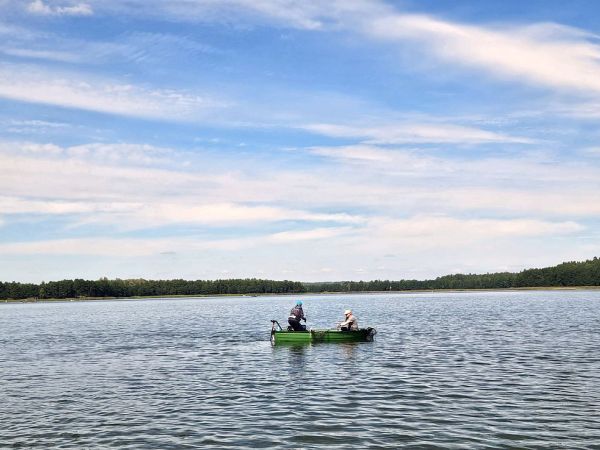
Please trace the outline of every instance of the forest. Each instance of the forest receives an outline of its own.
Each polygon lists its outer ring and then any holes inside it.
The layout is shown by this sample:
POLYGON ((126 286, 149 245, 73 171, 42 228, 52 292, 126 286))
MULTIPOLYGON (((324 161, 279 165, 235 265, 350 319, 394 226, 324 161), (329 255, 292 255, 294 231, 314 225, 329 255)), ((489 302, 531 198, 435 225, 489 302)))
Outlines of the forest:
POLYGON ((460 289, 493 289, 555 287, 600 286, 600 260, 595 256, 592 260, 567 262, 551 267, 524 270, 516 273, 506 272, 479 274, 455 274, 442 276, 431 280, 397 280, 313 282, 281 281, 256 279, 190 280, 177 279, 173 280, 115 279, 84 280, 80 279, 43 282, 39 283, 0 282, 0 299, 5 300, 39 299, 102 298, 191 295, 227 295, 292 294, 306 293, 429 290, 460 289))

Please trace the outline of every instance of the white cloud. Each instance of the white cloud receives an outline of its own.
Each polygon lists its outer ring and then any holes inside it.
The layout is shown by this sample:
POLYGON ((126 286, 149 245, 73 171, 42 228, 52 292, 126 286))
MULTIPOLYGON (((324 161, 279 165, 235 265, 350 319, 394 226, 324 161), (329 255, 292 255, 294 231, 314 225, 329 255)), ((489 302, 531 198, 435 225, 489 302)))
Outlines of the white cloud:
MULTIPOLYGON (((129 144, 94 144, 66 147, 49 144, 19 143, 0 143, 0 191, 4 196, 34 200, 97 203, 99 211, 107 204, 137 205, 127 217, 120 216, 125 227, 137 227, 145 220, 157 224, 168 224, 170 216, 182 221, 194 220, 198 223, 210 223, 210 217, 260 214, 271 220, 327 221, 360 225, 365 208, 372 214, 394 215, 422 211, 478 211, 484 215, 529 214, 558 217, 594 217, 600 215, 600 196, 598 186, 598 167, 560 161, 548 161, 535 157, 482 158, 474 160, 426 156, 417 150, 382 149, 372 146, 321 147, 310 149, 313 153, 334 159, 338 164, 309 169, 292 167, 275 171, 248 158, 236 158, 235 170, 215 156, 197 152, 194 156, 171 149, 129 144)), ((98 216, 95 220, 116 222, 117 212, 98 216)))
POLYGON ((422 57, 428 55, 452 65, 467 66, 481 70, 493 77, 502 77, 531 84, 564 90, 600 93, 600 47, 594 41, 594 36, 582 30, 551 23, 538 23, 527 26, 492 26, 463 24, 422 14, 406 14, 381 1, 350 0, 323 2, 315 1, 295 2, 291 0, 229 0, 218 2, 207 0, 173 0, 168 2, 132 0, 127 3, 103 0, 95 3, 98 8, 120 13, 166 15, 173 19, 187 21, 235 20, 248 22, 265 20, 284 26, 307 29, 326 29, 351 31, 376 40, 397 42, 401 45, 419 43, 422 57))
POLYGON ((171 20, 190 22, 207 22, 220 21, 228 23, 246 22, 250 19, 255 22, 289 26, 302 29, 320 29, 323 25, 321 16, 325 19, 328 14, 324 14, 323 4, 317 1, 310 0, 299 2, 291 0, 223 0, 219 1, 209 0, 171 0, 167 1, 157 0, 130 0, 126 2, 103 0, 90 0, 97 10, 108 11, 114 13, 142 14, 149 16, 167 17, 171 20))
POLYGON ((121 213, 126 212, 139 205, 138 204, 124 201, 118 202, 96 202, 74 201, 65 201, 54 199, 47 200, 37 199, 33 200, 19 197, 4 196, 0 196, 0 211, 4 214, 36 214, 53 215, 76 214, 92 213, 96 214, 101 213, 121 213))
POLYGON ((446 207, 464 210, 495 212, 497 214, 524 214, 540 216, 587 217, 600 217, 600 193, 596 188, 589 189, 576 184, 575 180, 576 174, 573 174, 573 181, 570 187, 567 179, 558 186, 541 189, 529 188, 518 189, 511 187, 504 189, 481 186, 476 189, 455 188, 429 194, 424 193, 422 201, 426 203, 432 200, 433 196, 437 197, 437 203, 446 207))
MULTIPOLYGON (((318 214, 305 211, 268 206, 252 206, 230 203, 217 204, 213 203, 200 203, 196 200, 190 199, 184 203, 175 198, 169 198, 161 200, 131 201, 122 200, 116 201, 89 200, 67 201, 56 199, 38 199, 34 200, 11 196, 0 196, 0 213, 9 214, 80 215, 72 223, 77 226, 98 223, 110 224, 120 229, 139 229, 176 224, 196 224, 210 226, 237 225, 288 221, 319 222, 327 222, 349 224, 361 224, 367 220, 363 217, 346 214, 318 214)), ((278 240, 291 239, 295 236, 294 231, 286 234, 277 235, 274 239, 278 240)), ((326 232, 330 229, 316 230, 316 232, 326 232)), ((300 232, 298 236, 303 237, 305 232, 300 232)))
POLYGON ((580 238, 594 232, 590 223, 600 216, 598 169, 532 159, 505 159, 466 161, 420 156, 417 151, 402 151, 366 145, 314 150, 345 164, 287 168, 274 171, 271 165, 258 165, 251 155, 236 159, 236 171, 221 170, 224 165, 199 152, 187 167, 160 162, 161 170, 145 157, 179 161, 184 153, 173 149, 131 144, 92 144, 65 148, 54 144, 0 143, 0 218, 13 227, 35 213, 37 222, 53 216, 49 223, 67 225, 56 230, 63 238, 57 241, 7 242, 0 244, 0 264, 6 277, 24 278, 16 268, 34 278, 37 269, 42 279, 79 276, 216 277, 225 269, 232 276, 253 276, 261 269, 265 276, 312 280, 423 277, 446 273, 458 267, 468 270, 495 270, 504 264, 516 270, 545 261, 552 263, 594 255, 593 241, 580 238), (162 237, 139 239, 115 239, 106 234, 156 226, 162 237), (72 239, 75 226, 95 235, 87 239, 72 239), (213 234, 214 228, 228 227, 229 240, 213 234), (180 224, 187 231, 173 233, 169 227, 180 224), (28 261, 32 271, 25 271, 18 261, 28 261), (399 254, 391 263, 382 255, 399 254), (199 236, 190 236, 193 230, 203 230, 199 236), (332 272, 320 272, 322 268, 333 268, 332 272))
POLYGON ((78 3, 70 5, 60 6, 51 6, 42 0, 35 0, 28 4, 27 9, 31 13, 41 15, 73 16, 89 16, 93 14, 93 9, 88 3, 78 3))
POLYGON ((362 32, 379 39, 417 42, 426 45, 433 55, 453 64, 462 64, 485 70, 491 75, 508 77, 540 85, 569 90, 600 92, 600 47, 589 40, 590 36, 579 30, 553 24, 538 24, 526 27, 488 27, 459 24, 424 15, 395 14, 363 24, 362 32))
POLYGON ((346 138, 358 138, 363 139, 365 143, 372 144, 434 143, 482 144, 487 143, 533 143, 530 138, 510 136, 476 128, 449 124, 402 123, 383 126, 369 127, 329 124, 312 124, 304 126, 306 130, 327 136, 346 138))
POLYGON ((428 181, 433 177, 437 178, 436 185, 451 185, 455 190, 466 183, 482 190, 498 187, 508 191, 507 180, 512 180, 525 187, 524 191, 544 191, 549 195, 559 190, 570 194, 575 187, 588 190, 591 186, 597 186, 598 176, 600 168, 588 161, 584 163, 576 159, 565 161, 558 158, 551 152, 523 152, 501 156, 492 156, 473 158, 471 154, 459 153, 431 157, 424 148, 412 148, 388 146, 384 147, 362 144, 343 146, 312 147, 307 150, 311 153, 333 159, 348 166, 359 166, 354 176, 377 176, 391 187, 395 186, 408 185, 399 181, 398 176, 411 178, 412 193, 416 194, 423 186, 415 183, 416 178, 428 181))
POLYGON ((552 104, 547 108, 547 112, 551 114, 558 114, 578 119, 586 119, 597 120, 600 116, 600 102, 587 100, 585 101, 572 101, 564 101, 561 103, 556 103, 552 104))
POLYGON ((572 222, 552 222, 522 219, 512 220, 469 220, 447 217, 417 216, 412 218, 396 221, 388 219, 373 220, 365 229, 337 228, 332 229, 294 230, 279 233, 223 239, 184 237, 121 239, 102 237, 5 243, 0 243, 0 265, 6 265, 3 273, 23 278, 22 271, 30 278, 56 278, 93 277, 104 276, 160 278, 214 278, 254 276, 258 273, 267 278, 289 278, 303 280, 379 279, 424 278, 458 271, 517 270, 540 264, 555 264, 564 260, 580 259, 599 247, 576 243, 566 250, 555 244, 561 236, 570 236, 582 227, 572 222), (397 256, 391 260, 382 256, 391 253, 397 256), (99 257, 90 265, 89 255, 99 257), (29 270, 22 270, 25 263, 29 270), (46 266, 54 268, 50 273, 46 266))
POLYGON ((214 250, 226 252, 235 252, 240 250, 265 246, 279 246, 291 242, 302 242, 329 239, 348 231, 344 228, 331 229, 317 229, 300 232, 286 232, 230 239, 206 239, 180 238, 176 237, 151 239, 133 238, 109 238, 99 237, 95 238, 63 239, 9 243, 0 243, 0 254, 23 255, 84 255, 129 257, 150 256, 174 252, 185 254, 191 254, 208 250, 214 250))
POLYGON ((567 234, 573 233, 583 230, 583 226, 573 221, 559 222, 551 222, 533 219, 460 219, 447 216, 416 216, 406 220, 374 219, 375 228, 384 236, 408 242, 417 239, 419 244, 428 245, 456 246, 457 242, 473 242, 481 240, 521 237, 526 236, 539 236, 567 234))
POLYGON ((67 62, 71 63, 80 61, 80 57, 72 53, 58 50, 40 50, 24 48, 6 47, 2 47, 0 51, 1 52, 7 55, 25 58, 40 59, 62 62, 67 62))
POLYGON ((166 168, 178 165, 181 167, 187 163, 186 158, 190 156, 184 152, 178 152, 170 148, 158 147, 146 144, 136 144, 120 143, 116 144, 98 143, 91 143, 62 148, 62 151, 65 156, 92 161, 99 164, 151 166, 166 168))
POLYGON ((0 244, 0 252, 5 254, 34 255, 88 255, 105 256, 118 255, 131 257, 136 256, 147 256, 184 247, 175 240, 147 239, 114 239, 97 237, 93 239, 63 239, 0 244))
MULTIPOLYGON (((203 224, 209 226, 242 223, 246 224, 289 221, 359 224, 366 220, 355 214, 309 211, 283 206, 273 206, 274 199, 266 194, 263 205, 255 195, 244 199, 237 196, 236 191, 249 192, 248 185, 251 181, 240 174, 212 174, 210 169, 199 170, 195 166, 181 165, 180 161, 186 157, 185 153, 166 148, 129 144, 93 144, 65 147, 49 144, 24 143, 0 143, 0 190, 4 193, 0 198, 0 211, 5 213, 76 214, 81 216, 73 220, 74 225, 97 223, 109 224, 124 229, 146 228, 181 223, 203 224)), ((273 189, 270 181, 266 189, 273 189)), ((195 162, 205 166, 201 160, 195 162)))
MULTIPOLYGON (((26 38, 24 39, 30 38, 36 34, 36 33, 26 28, 16 26, 12 24, 8 25, 5 23, 0 22, 0 35, 8 35, 11 37, 15 37, 17 36, 21 38, 26 38)), ((3 8, 2 0, 0 0, 0 8, 3 8)))
MULTIPOLYGON (((334 158, 342 160, 363 162, 388 163, 398 159, 399 154, 395 152, 386 150, 376 147, 364 145, 355 145, 351 146, 329 147, 315 147, 308 149, 311 153, 322 156, 334 158)), ((402 155, 406 155, 406 153, 402 153, 402 155)))
POLYGON ((600 157, 600 146, 596 147, 588 147, 581 150, 581 153, 587 156, 598 157, 600 157))
POLYGON ((329 147, 314 147, 308 150, 313 154, 334 159, 344 164, 354 164, 362 166, 357 170, 378 171, 380 175, 384 175, 396 177, 400 176, 413 178, 428 177, 434 173, 438 176, 451 174, 453 164, 445 164, 442 159, 421 155, 418 150, 410 150, 384 149, 374 146, 360 145, 329 147))
POLYGON ((191 199, 184 203, 179 201, 174 197, 167 200, 147 202, 121 207, 119 211, 110 210, 108 214, 97 214, 84 220, 83 223, 108 222, 119 228, 144 228, 161 226, 173 224, 198 224, 212 226, 255 224, 286 221, 325 222, 358 224, 365 221, 362 217, 345 214, 317 214, 306 211, 261 205, 257 206, 229 203, 201 203, 197 200, 191 199))
POLYGON ((349 228, 322 228, 318 229, 297 231, 287 231, 274 234, 269 237, 269 241, 280 243, 308 240, 321 239, 329 239, 337 237, 341 235, 351 233, 353 229, 349 228))
MULTIPOLYGON (((573 218, 600 216, 598 190, 582 190, 593 174, 556 164, 556 174, 564 177, 560 183, 551 182, 546 189, 534 189, 530 186, 490 187, 488 172, 502 163, 494 161, 471 167, 456 161, 457 177, 445 180, 435 168, 450 161, 430 159, 430 165, 418 170, 419 155, 369 146, 348 147, 352 160, 366 163, 355 170, 298 169, 273 172, 268 166, 259 171, 249 159, 236 160, 243 170, 221 173, 213 169, 211 160, 200 159, 185 170, 160 170, 125 156, 128 151, 161 155, 165 159, 181 157, 175 150, 125 144, 109 144, 69 147, 46 144, 6 144, 0 146, 0 215, 10 225, 15 214, 61 215, 70 226, 102 224, 123 230, 177 224, 196 224, 202 227, 202 237, 174 236, 140 239, 115 239, 102 234, 86 239, 73 239, 69 229, 62 229, 64 238, 55 241, 7 242, 0 245, 0 262, 32 258, 32 268, 61 258, 61 277, 72 277, 86 268, 85 264, 73 265, 65 260, 93 255, 106 259, 106 267, 94 265, 92 275, 178 277, 182 276, 215 278, 222 269, 234 276, 251 276, 261 270, 270 277, 294 275, 295 279, 322 279, 422 277, 445 273, 461 266, 465 270, 493 270, 505 264, 517 270, 540 261, 558 262, 592 254, 590 242, 577 239, 592 232, 573 218), (385 178, 387 169, 408 157, 415 158, 411 177, 385 178), (209 229, 229 225, 233 238, 211 237, 209 229), (255 235, 256 225, 269 224, 273 231, 255 235), (461 217, 464 211, 478 211, 477 220, 461 217), (399 255, 392 264, 382 258, 389 253, 399 255), (568 250, 555 243, 569 241, 568 250), (334 270, 322 273, 323 266, 334 270)), ((520 169, 534 179, 546 163, 531 161, 520 169)), ((17 273, 11 265, 7 274, 17 273)))
POLYGON ((101 164, 74 158, 63 158, 36 156, 9 155, 0 153, 0 187, 4 195, 30 197, 74 199, 86 199, 92 197, 98 200, 110 200, 126 198, 135 198, 172 194, 185 195, 203 188, 214 183, 220 185, 223 179, 216 175, 204 175, 146 167, 146 168, 101 164))
MULTIPOLYGON (((146 144, 112 143, 91 143, 64 147, 49 143, 42 144, 33 142, 0 142, 0 152, 10 155, 23 156, 33 156, 49 158, 59 157, 74 160, 92 162, 99 165, 105 164, 135 166, 159 166, 164 169, 173 166, 181 167, 187 165, 189 153, 176 151, 170 148, 153 146, 146 144)), ((60 123, 32 120, 27 121, 10 121, 13 125, 34 128, 59 128, 65 127, 69 125, 60 123)))
POLYGON ((168 120, 189 120, 201 118, 209 111, 225 107, 226 103, 216 101, 207 97, 176 90, 148 88, 131 84, 125 84, 110 80, 87 78, 78 74, 54 72, 33 66, 13 65, 0 65, 0 97, 27 102, 40 103, 127 116, 168 120))
POLYGON ((62 122, 57 122, 42 120, 38 120, 35 119, 31 120, 10 120, 8 123, 10 126, 34 128, 66 128, 70 126, 69 124, 62 122))
POLYGON ((9 133, 17 134, 26 136, 30 138, 33 135, 64 134, 76 127, 68 123, 39 120, 8 120, 4 122, 0 122, 0 128, 9 133))

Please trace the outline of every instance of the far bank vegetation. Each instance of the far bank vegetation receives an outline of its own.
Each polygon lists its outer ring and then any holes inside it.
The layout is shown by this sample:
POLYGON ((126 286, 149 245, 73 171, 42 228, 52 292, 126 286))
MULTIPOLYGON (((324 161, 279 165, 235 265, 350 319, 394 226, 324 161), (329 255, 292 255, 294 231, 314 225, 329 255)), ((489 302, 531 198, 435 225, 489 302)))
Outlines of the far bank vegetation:
POLYGON ((516 273, 506 272, 479 274, 456 274, 443 276, 430 280, 404 280, 344 281, 304 283, 295 281, 278 281, 257 279, 189 280, 178 279, 172 280, 156 280, 134 279, 127 280, 102 278, 98 280, 87 280, 79 279, 44 282, 39 284, 12 282, 0 282, 0 299, 5 300, 36 299, 103 298, 165 296, 282 294, 390 291, 425 290, 499 289, 520 288, 600 286, 600 260, 596 256, 592 259, 580 262, 567 262, 551 267, 536 269, 529 269, 516 273))

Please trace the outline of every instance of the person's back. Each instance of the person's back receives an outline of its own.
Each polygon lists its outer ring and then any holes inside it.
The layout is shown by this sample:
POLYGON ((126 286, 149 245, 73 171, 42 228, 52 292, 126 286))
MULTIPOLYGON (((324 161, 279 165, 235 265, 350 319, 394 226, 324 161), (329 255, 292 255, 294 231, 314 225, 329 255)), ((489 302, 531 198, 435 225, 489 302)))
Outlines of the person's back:
POLYGON ((306 327, 299 322, 302 320, 306 321, 303 310, 301 301, 297 301, 295 306, 292 309, 288 318, 288 322, 291 328, 295 331, 305 331, 306 327))
POLYGON ((302 306, 296 305, 298 306, 294 306, 290 312, 290 317, 294 317, 296 320, 300 320, 304 318, 304 314, 302 306))

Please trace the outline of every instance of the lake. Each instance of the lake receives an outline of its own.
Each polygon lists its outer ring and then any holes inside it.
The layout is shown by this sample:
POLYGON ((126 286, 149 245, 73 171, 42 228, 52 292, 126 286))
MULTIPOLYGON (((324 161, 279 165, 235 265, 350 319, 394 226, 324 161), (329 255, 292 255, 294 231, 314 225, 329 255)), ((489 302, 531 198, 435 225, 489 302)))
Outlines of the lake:
POLYGON ((302 296, 309 327, 328 328, 342 318, 343 309, 353 308, 361 326, 372 326, 379 330, 374 342, 272 347, 269 340, 270 318, 284 322, 297 297, 244 297, 167 299, 21 304, 0 304, 0 448, 122 449, 371 448, 459 449, 486 448, 537 448, 600 449, 600 291, 489 292, 302 296))

